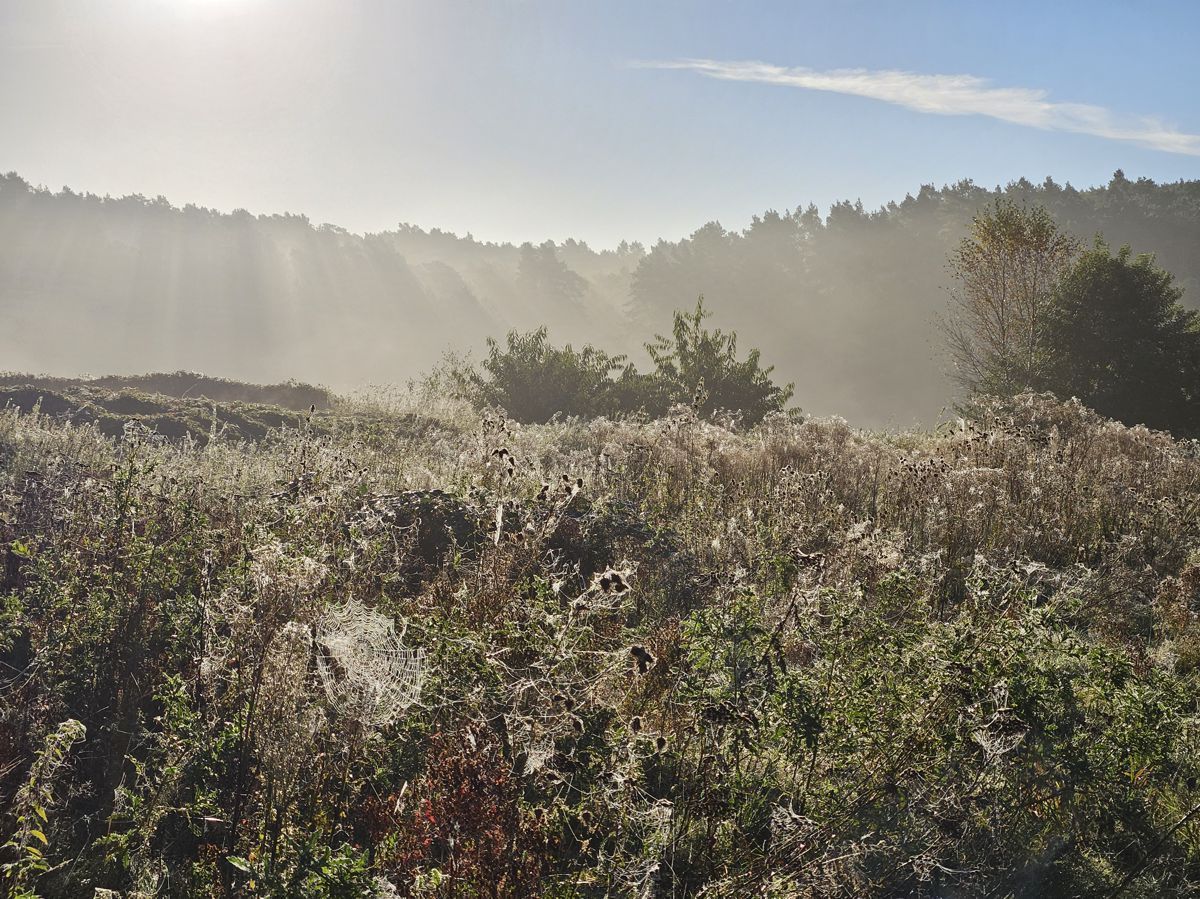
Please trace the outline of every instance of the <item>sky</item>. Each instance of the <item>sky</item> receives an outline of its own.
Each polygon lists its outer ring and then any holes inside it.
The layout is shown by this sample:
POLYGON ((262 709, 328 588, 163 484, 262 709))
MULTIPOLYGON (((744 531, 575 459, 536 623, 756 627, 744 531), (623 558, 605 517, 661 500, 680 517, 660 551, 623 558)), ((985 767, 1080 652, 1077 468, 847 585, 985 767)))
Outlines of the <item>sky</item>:
POLYGON ((873 208, 921 187, 969 178, 988 187, 1024 176, 1083 186, 1106 183, 1116 169, 1162 181, 1200 177, 1200 1, 972 2, 965 0, 824 0, 820 2, 557 0, 0 0, 0 168, 49 187, 116 195, 135 193, 220 209, 300 213, 359 232, 385 230, 403 222, 499 241, 582 239, 601 249, 625 240, 679 239, 712 219, 738 229, 762 211, 856 199, 873 208))

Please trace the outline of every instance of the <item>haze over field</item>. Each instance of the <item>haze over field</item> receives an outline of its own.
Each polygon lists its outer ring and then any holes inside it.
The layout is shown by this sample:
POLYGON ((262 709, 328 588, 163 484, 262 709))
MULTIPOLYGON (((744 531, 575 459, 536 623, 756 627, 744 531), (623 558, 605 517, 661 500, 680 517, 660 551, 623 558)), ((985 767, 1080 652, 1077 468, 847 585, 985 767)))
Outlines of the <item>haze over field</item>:
POLYGON ((797 385, 797 404, 870 426, 931 421, 953 396, 933 321, 946 304, 944 261, 994 187, 1047 206, 1067 232, 1156 253, 1196 304, 1199 185, 1200 118, 1191 89, 1200 70, 1187 42, 1200 14, 1190 3, 1152 3, 1134 23, 1119 6, 1014 4, 1000 21, 985 10, 910 3, 903 18, 878 14, 872 4, 764 4, 745 16, 723 3, 322 3, 309 0, 131 0, 89 5, 0 3, 0 81, 11 86, 0 154, 0 248, 0 367, 64 374, 186 368, 250 380, 312 379, 342 389, 422 374, 448 349, 478 352, 485 337, 546 324, 554 341, 589 342, 642 359, 641 344, 702 293, 717 318, 797 385), (1088 19, 1086 43, 1073 26, 1088 19))
MULTIPOLYGON (((669 327, 672 310, 691 307, 702 293, 719 326, 737 328, 745 346, 758 346, 783 380, 796 382, 796 402, 808 412, 842 414, 861 427, 931 422, 955 395, 935 322, 947 303, 945 259, 995 192, 965 183, 939 189, 926 187, 875 211, 845 201, 823 211, 812 207, 764 213, 736 230, 712 221, 681 240, 593 249, 585 243, 497 244, 411 226, 361 236, 299 216, 217 212, 138 197, 116 199, 36 190, 18 177, 0 178, 0 289, 10 326, 0 333, 0 356, 6 369, 69 374, 190 369, 264 383, 299 377, 345 390, 368 383, 399 382, 429 370, 447 349, 479 355, 486 337, 547 325, 554 340, 594 344, 642 360, 642 342, 669 327)), ((1065 230, 1087 241, 1099 231, 1112 243, 1152 251, 1184 288, 1186 305, 1200 301, 1200 181, 1161 185, 1117 176, 1105 187, 1080 191, 1052 182, 1010 184, 1005 195, 1047 207, 1065 230)))

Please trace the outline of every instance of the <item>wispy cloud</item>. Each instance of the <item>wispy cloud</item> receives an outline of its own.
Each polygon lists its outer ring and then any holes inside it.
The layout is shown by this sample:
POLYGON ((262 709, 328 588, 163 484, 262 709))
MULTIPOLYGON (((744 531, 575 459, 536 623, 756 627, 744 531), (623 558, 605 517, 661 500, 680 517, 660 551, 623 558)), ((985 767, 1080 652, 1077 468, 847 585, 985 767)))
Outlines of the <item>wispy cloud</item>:
POLYGON ((980 115, 1039 129, 1080 133, 1114 140, 1125 141, 1164 152, 1200 156, 1200 135, 1184 133, 1151 118, 1119 116, 1106 108, 1094 105, 1051 101, 1043 89, 996 87, 985 79, 970 75, 921 74, 894 70, 842 69, 821 71, 800 67, 785 67, 754 61, 724 61, 705 59, 635 62, 635 67, 687 70, 717 79, 765 83, 865 97, 887 102, 920 112, 941 115, 980 115))

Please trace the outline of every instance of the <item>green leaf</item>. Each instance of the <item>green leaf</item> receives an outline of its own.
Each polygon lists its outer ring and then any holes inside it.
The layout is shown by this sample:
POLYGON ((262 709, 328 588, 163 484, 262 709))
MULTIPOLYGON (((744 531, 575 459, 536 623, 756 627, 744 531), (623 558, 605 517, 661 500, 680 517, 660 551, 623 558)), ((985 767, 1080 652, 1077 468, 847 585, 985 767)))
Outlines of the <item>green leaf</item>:
POLYGON ((226 861, 235 868, 240 871, 247 874, 253 874, 253 869, 250 862, 245 858, 234 856, 227 856, 226 861))
POLYGON ((34 829, 30 831, 31 836, 37 838, 43 845, 48 846, 48 839, 42 831, 37 829, 34 829))

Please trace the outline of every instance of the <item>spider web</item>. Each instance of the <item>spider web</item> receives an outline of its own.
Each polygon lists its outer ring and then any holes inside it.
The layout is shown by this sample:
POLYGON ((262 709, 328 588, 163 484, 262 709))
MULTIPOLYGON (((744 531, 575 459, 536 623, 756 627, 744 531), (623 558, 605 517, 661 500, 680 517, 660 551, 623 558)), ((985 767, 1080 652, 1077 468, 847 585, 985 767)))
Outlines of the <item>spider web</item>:
POLYGON ((382 726, 394 721, 419 698, 425 675, 424 651, 408 649, 396 634, 392 619, 351 600, 342 606, 329 608, 316 624, 317 667, 328 701, 338 713, 368 726, 382 726))

